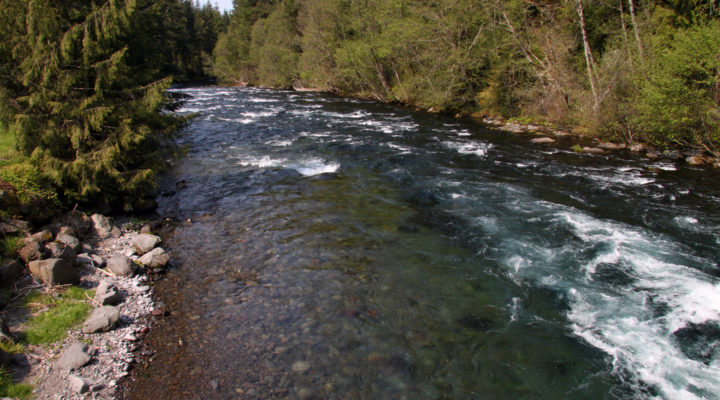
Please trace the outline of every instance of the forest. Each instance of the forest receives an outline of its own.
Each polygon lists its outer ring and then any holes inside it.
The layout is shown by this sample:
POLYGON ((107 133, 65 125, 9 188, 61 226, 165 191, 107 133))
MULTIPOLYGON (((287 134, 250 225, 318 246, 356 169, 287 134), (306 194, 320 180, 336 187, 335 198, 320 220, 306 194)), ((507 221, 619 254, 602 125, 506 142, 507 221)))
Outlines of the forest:
POLYGON ((170 113, 179 101, 165 90, 174 82, 197 82, 215 76, 221 84, 292 88, 302 87, 414 106, 431 112, 499 117, 627 143, 645 143, 662 148, 698 149, 716 157, 720 152, 720 0, 442 0, 235 0, 232 13, 222 13, 215 7, 186 0, 85 0, 69 2, 0 0, 0 180, 18 188, 21 197, 41 196, 65 205, 79 203, 104 204, 114 209, 139 210, 153 207, 147 196, 168 157, 168 143, 186 120, 170 113))
POLYGON ((215 73, 224 83, 278 87, 315 87, 343 94, 411 105, 432 111, 496 116, 572 130, 578 133, 625 142, 642 142, 666 148, 701 148, 717 155, 720 144, 720 18, 718 0, 659 1, 639 0, 418 0, 297 0, 265 1, 237 0, 228 30, 220 35, 214 54, 215 73))

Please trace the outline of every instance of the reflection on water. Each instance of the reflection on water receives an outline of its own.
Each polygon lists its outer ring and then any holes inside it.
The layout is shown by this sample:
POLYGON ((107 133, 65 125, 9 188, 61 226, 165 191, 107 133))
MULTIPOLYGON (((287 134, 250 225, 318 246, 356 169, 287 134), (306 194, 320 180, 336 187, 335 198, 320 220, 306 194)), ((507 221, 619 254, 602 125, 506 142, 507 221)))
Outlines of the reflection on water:
POLYGON ((136 369, 130 398, 367 399, 571 398, 717 398, 720 391, 720 291, 717 261, 720 253, 717 172, 642 163, 626 157, 596 157, 528 146, 529 138, 490 131, 472 123, 425 115, 374 103, 312 94, 244 89, 201 88, 185 90, 194 96, 181 111, 201 113, 180 139, 192 149, 166 179, 168 188, 185 179, 188 187, 160 200, 162 214, 194 221, 178 226, 167 239, 177 266, 156 288, 174 312, 148 338, 155 354, 151 364, 136 369))

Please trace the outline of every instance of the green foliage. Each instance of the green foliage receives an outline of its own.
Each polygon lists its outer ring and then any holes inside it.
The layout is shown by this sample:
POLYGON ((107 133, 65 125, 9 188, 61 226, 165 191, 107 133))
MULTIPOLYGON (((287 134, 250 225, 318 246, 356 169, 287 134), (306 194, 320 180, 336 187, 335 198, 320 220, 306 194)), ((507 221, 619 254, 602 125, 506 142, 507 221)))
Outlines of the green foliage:
POLYGON ((9 372, 0 366, 0 396, 5 397, 21 399, 31 399, 32 395, 33 387, 27 384, 17 384, 12 382, 12 378, 9 372))
POLYGON ((610 2, 596 0, 529 2, 520 0, 496 0, 479 2, 470 0, 416 1, 342 0, 266 1, 237 0, 228 31, 221 34, 214 52, 215 71, 226 83, 279 86, 299 85, 325 88, 345 94, 413 104, 439 111, 475 111, 542 122, 572 128, 591 135, 626 141, 646 140, 662 145, 689 145, 717 149, 717 73, 717 21, 720 16, 716 2, 695 0, 689 2, 625 0, 610 2))
POLYGON ((0 239, 0 252, 3 257, 12 258, 16 256, 21 248, 23 247, 24 243, 22 235, 12 235, 10 236, 6 236, 0 239))
MULTIPOLYGON (((91 0, 60 3, 38 0, 17 1, 0 0, 0 55, 3 72, 2 91, 5 96, 0 96, 0 121, 14 130, 20 155, 28 157, 32 166, 59 191, 60 199, 65 202, 100 202, 119 208, 132 208, 154 185, 156 172, 163 164, 159 147, 183 121, 163 112, 171 102, 163 93, 170 83, 170 79, 157 79, 158 66, 152 62, 146 63, 138 58, 137 53, 147 48, 137 45, 137 34, 144 31, 147 18, 154 8, 143 8, 143 1, 103 2, 91 0)), ((29 171, 19 170, 14 175, 24 175, 29 171)))
POLYGON ((662 143, 668 140, 683 146, 702 145, 716 148, 720 143, 720 75, 720 24, 718 20, 675 31, 672 41, 653 44, 660 49, 648 68, 648 79, 642 82, 636 125, 645 129, 653 142, 662 143))
POLYGON ((27 329, 24 336, 29 344, 43 344, 52 343, 62 339, 66 336, 68 330, 80 324, 89 314, 91 307, 86 301, 86 295, 92 298, 95 293, 76 287, 71 287, 57 295, 32 292, 26 296, 25 303, 30 310, 38 313, 27 322, 27 329))

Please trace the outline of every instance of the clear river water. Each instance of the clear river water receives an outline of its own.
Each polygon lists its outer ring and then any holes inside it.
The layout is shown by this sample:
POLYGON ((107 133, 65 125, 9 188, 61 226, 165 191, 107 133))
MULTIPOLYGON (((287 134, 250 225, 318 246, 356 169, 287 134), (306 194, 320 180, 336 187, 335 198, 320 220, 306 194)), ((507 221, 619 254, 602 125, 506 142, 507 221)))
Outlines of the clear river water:
POLYGON ((502 133, 470 120, 454 119, 383 104, 320 94, 241 88, 202 87, 177 90, 192 96, 178 112, 199 114, 177 139, 188 150, 163 181, 159 213, 183 221, 164 238, 175 265, 154 289, 173 312, 146 339, 154 356, 134 370, 128 398, 148 399, 720 399, 720 171, 645 159, 622 152, 606 156, 576 154, 562 138, 553 148, 528 143, 534 135, 502 133))

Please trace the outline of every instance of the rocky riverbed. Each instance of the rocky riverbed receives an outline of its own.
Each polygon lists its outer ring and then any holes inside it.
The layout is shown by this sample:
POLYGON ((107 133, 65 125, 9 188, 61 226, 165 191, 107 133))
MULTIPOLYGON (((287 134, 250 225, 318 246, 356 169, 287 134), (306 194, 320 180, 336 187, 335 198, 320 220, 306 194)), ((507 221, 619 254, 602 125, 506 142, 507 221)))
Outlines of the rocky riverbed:
MULTIPOLYGON (((20 270, 20 279, 13 285, 21 292, 32 289, 51 291, 64 284, 76 284, 83 288, 97 290, 94 298, 87 299, 94 309, 82 325, 70 331, 62 342, 49 345, 29 346, 26 353, 13 356, 7 366, 14 375, 33 385, 35 399, 115 399, 117 384, 142 357, 148 358, 153 355, 138 342, 153 324, 153 320, 166 314, 164 307, 153 300, 150 275, 162 271, 169 261, 169 255, 159 246, 160 238, 149 233, 152 227, 145 225, 140 232, 132 228, 133 224, 115 225, 99 214, 89 217, 81 213, 72 213, 32 234, 26 230, 25 246, 19 253, 29 268, 20 270)), ((11 304, 4 311, 11 337, 23 330, 28 313, 19 306, 11 304)), ((6 277, 8 270, 4 269, 3 279, 7 285, 6 277)))

